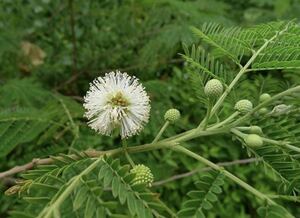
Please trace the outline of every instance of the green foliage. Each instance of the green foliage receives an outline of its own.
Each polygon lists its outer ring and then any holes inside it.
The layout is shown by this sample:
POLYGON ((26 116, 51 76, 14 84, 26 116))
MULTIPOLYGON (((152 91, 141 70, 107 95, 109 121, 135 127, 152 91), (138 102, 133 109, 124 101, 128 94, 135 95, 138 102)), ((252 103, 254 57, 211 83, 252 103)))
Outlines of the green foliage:
MULTIPOLYGON (((77 43, 77 70, 91 79, 99 74, 99 69, 105 72, 114 67, 127 69, 144 78, 156 78, 143 72, 164 69, 166 64, 176 55, 182 41, 190 43, 195 39, 188 29, 188 25, 195 25, 212 20, 223 23, 231 23, 231 21, 222 15, 226 13, 227 5, 214 0, 208 5, 200 0, 194 1, 166 0, 157 2, 148 0, 138 1, 126 1, 120 4, 116 0, 100 2, 73 2, 73 8, 75 24, 74 30, 77 43)), ((0 39, 5 39, 5 43, 0 44, 12 47, 9 53, 14 59, 1 59, 2 64, 10 64, 14 75, 18 75, 16 71, 18 59, 16 52, 21 40, 28 39, 41 47, 47 54, 47 63, 36 70, 34 76, 49 82, 54 86, 62 84, 72 76, 72 54, 73 38, 69 16, 62 20, 61 13, 70 15, 71 11, 69 2, 35 1, 13 4, 9 1, 2 1, 0 15, 7 22, 2 22, 0 39), (13 11, 21 16, 11 16, 10 11, 13 11)), ((4 71, 7 77, 11 76, 4 71)), ((4 48, 0 50, 5 52, 4 48)))
MULTIPOLYGON (((159 150, 131 155, 134 162, 150 166, 155 178, 155 184, 149 189, 142 185, 133 185, 134 174, 132 174, 123 154, 98 159, 76 151, 117 149, 121 143, 116 134, 111 137, 101 137, 88 128, 83 117, 82 98, 90 81, 106 72, 117 69, 133 74, 140 78, 151 98, 151 115, 149 123, 140 135, 127 140, 129 146, 151 142, 163 124, 164 113, 172 107, 181 111, 181 118, 161 135, 166 138, 196 127, 206 114, 209 102, 204 92, 204 86, 208 80, 215 78, 221 81, 225 90, 244 66, 248 67, 220 108, 208 122, 208 130, 216 122, 222 122, 234 112, 234 104, 241 99, 249 99, 255 107, 259 104, 259 97, 264 91, 273 95, 300 84, 299 33, 300 29, 297 22, 272 22, 276 20, 294 19, 299 16, 300 2, 295 0, 253 0, 249 1, 227 0, 216 1, 193 0, 73 1, 16 1, 2 0, 0 6, 0 170, 4 171, 37 159, 51 156, 53 161, 47 165, 40 165, 22 175, 23 181, 14 180, 20 175, 14 175, 0 182, 0 191, 13 195, 0 195, 0 216, 17 218, 54 216, 69 217, 171 217, 167 207, 181 217, 291 217, 290 213, 298 215, 300 169, 299 154, 288 147, 278 144, 265 143, 262 148, 250 148, 238 137, 232 137, 241 141, 232 140, 229 131, 221 134, 196 138, 180 144, 214 162, 225 162, 253 157, 257 158, 257 164, 225 166, 226 169, 274 200, 275 205, 259 200, 229 180, 223 183, 223 172, 213 171, 188 174, 205 166, 188 157, 170 150, 159 150), (24 60, 21 45, 25 40, 39 47, 46 55, 40 66, 24 66, 24 60), (177 177, 185 174, 189 175, 159 185, 161 180, 177 177), (258 55, 249 63, 254 53, 258 55), (240 149, 241 144, 247 149, 240 149)), ((256 113, 240 124, 246 126, 258 125, 263 131, 262 137, 286 143, 299 148, 300 137, 299 122, 299 93, 294 93, 264 106, 269 111, 264 115, 256 113), (273 108, 281 104, 291 106, 287 113, 276 114, 273 108)))
POLYGON ((264 51, 256 60, 253 65, 253 70, 262 70, 283 69, 297 69, 299 66, 299 58, 298 54, 299 48, 298 46, 300 42, 299 35, 299 30, 298 26, 292 25, 287 32, 283 34, 279 37, 266 49, 264 51))
MULTIPOLYGON (((91 164, 91 160, 87 158, 88 157, 83 154, 76 153, 73 158, 67 157, 65 155, 59 158, 54 159, 55 161, 53 165, 48 165, 42 166, 37 169, 29 171, 22 176, 25 180, 24 185, 23 183, 19 190, 24 199, 26 207, 20 211, 16 210, 11 213, 12 217, 37 217, 42 215, 51 210, 56 201, 59 197, 66 189, 72 182, 70 179, 72 174, 77 173, 81 171, 87 166, 91 164)), ((62 214, 68 213, 72 213, 72 208, 66 207, 62 214)), ((59 211, 55 211, 55 214, 59 214, 59 211)), ((86 183, 83 179, 82 183, 85 184, 86 183)), ((51 218, 51 212, 50 215, 51 218)))
MULTIPOLYGON (((204 24, 201 30, 194 28, 193 29, 196 35, 200 37, 203 41, 215 48, 218 55, 222 55, 227 57, 237 64, 240 65, 243 56, 249 56, 253 52, 264 44, 266 39, 270 40, 266 49, 259 53, 250 70, 263 70, 286 69, 297 69, 299 65, 298 61, 297 48, 299 41, 298 33, 299 29, 298 25, 291 23, 277 22, 279 23, 272 23, 258 26, 244 30, 237 28, 223 28, 219 25, 211 23, 207 24, 204 24)), ((220 71, 217 69, 216 74, 220 71)), ((203 62, 200 66, 204 66, 203 62)))
POLYGON ((3 101, 1 101, 1 108, 6 109, 10 107, 20 107, 33 108, 43 106, 47 100, 49 100, 51 96, 51 92, 47 91, 41 87, 42 86, 34 81, 35 80, 29 79, 25 79, 21 80, 15 79, 16 80, 11 80, 1 87, 1 96, 3 97, 3 101))
MULTIPOLYGON (((263 162, 266 167, 266 170, 272 170, 278 177, 282 183, 281 186, 278 187, 281 192, 288 194, 293 194, 295 191, 299 193, 299 188, 298 186, 299 182, 300 164, 298 154, 289 149, 289 148, 272 145, 268 145, 258 149, 254 152, 257 157, 262 158, 263 162)), ((294 119, 298 111, 291 111, 288 116, 272 116, 270 115, 263 118, 259 119, 257 124, 259 124, 263 129, 264 134, 269 137, 281 141, 286 141, 292 144, 297 145, 300 139, 298 124, 298 120, 294 119), (272 129, 270 128, 272 125, 272 129)))
POLYGON ((98 179, 103 179, 103 183, 104 187, 111 185, 112 189, 112 193, 115 198, 118 197, 121 204, 127 203, 127 206, 131 215, 133 216, 137 215, 139 217, 157 217, 161 215, 157 212, 157 208, 161 210, 162 206, 157 202, 155 194, 148 191, 145 184, 138 184, 134 183, 134 178, 135 174, 128 172, 129 166, 120 166, 119 160, 107 159, 103 159, 104 164, 99 171, 98 179))
POLYGON ((224 183, 223 178, 224 180, 224 175, 220 172, 216 172, 212 171, 206 175, 202 175, 200 180, 195 183, 197 190, 193 191, 190 191, 187 195, 191 198, 183 203, 183 208, 179 211, 178 216, 181 217, 205 217, 204 212, 204 210, 209 210, 213 208, 213 207, 212 203, 216 202, 218 199, 217 195, 222 193, 222 191, 221 187, 224 183))
POLYGON ((283 217, 290 218, 294 216, 292 216, 284 210, 285 209, 281 207, 276 205, 272 205, 270 206, 262 207, 258 209, 258 213, 261 217, 268 218, 279 218, 283 217))
POLYGON ((54 126, 57 128, 64 125, 53 120, 54 117, 50 117, 48 113, 50 110, 44 110, 38 111, 33 109, 27 110, 23 109, 11 112, 5 112, 1 113, 0 117, 1 123, 0 127, 1 131, 1 139, 0 143, 1 145, 0 149, 1 157, 5 156, 10 152, 18 145, 24 143, 29 142, 38 137, 41 133, 48 134, 45 130, 50 128, 54 126), (39 116, 36 115, 39 114, 39 116))
POLYGON ((8 154, 18 145, 27 143, 35 140, 39 144, 44 144, 48 140, 54 137, 59 131, 63 130, 72 132, 76 138, 76 127, 73 120, 82 116, 82 108, 75 102, 57 94, 53 94, 43 89, 32 81, 28 80, 13 80, 1 88, 5 101, 11 107, 2 111, 0 115, 0 133, 1 137, 0 142, 0 157, 4 157, 8 154), (69 108, 73 108, 71 113, 69 108))
POLYGON ((212 46, 216 48, 219 53, 229 58, 237 64, 239 64, 241 56, 246 53, 250 53, 249 44, 246 44, 245 41, 251 40, 253 36, 249 34, 250 35, 249 39, 248 36, 243 40, 240 39, 240 28, 222 28, 220 25, 212 23, 205 23, 201 29, 201 30, 193 28, 193 32, 205 42, 212 46))
POLYGON ((222 81, 227 82, 231 81, 232 79, 232 75, 226 73, 223 65, 219 61, 214 59, 215 58, 208 54, 207 55, 204 49, 199 46, 197 48, 193 45, 190 52, 186 46, 185 47, 184 46, 186 55, 182 55, 188 63, 190 63, 193 68, 198 71, 198 73, 202 75, 200 76, 204 79, 202 80, 205 81, 209 78, 215 78, 222 81))
POLYGON ((117 198, 122 206, 128 208, 128 212, 133 216, 144 217, 157 217, 163 206, 159 203, 158 198, 155 193, 151 193, 144 184, 134 184, 134 180, 135 174, 129 173, 130 167, 127 165, 121 166, 119 160, 105 157, 98 160, 91 160, 88 156, 83 153, 75 153, 72 157, 64 155, 54 159, 53 165, 46 165, 30 171, 23 175, 25 181, 19 188, 19 194, 23 196, 24 202, 27 208, 23 211, 16 210, 11 213, 12 217, 56 217, 59 213, 61 216, 106 217, 122 217, 122 215, 113 212, 120 210, 120 205, 113 199, 117 198), (58 203, 65 194, 70 194, 68 199, 63 203, 63 207, 58 203), (94 168, 89 171, 92 174, 83 174, 92 164, 96 164, 94 168), (112 194, 105 193, 109 190, 112 194), (71 186, 74 189, 70 190, 71 186))
POLYGON ((257 157, 263 157, 263 162, 267 168, 265 169, 267 170, 271 169, 278 176, 282 183, 279 187, 285 194, 293 194, 294 191, 299 192, 299 178, 298 176, 300 172, 300 167, 298 158, 292 153, 290 154, 286 151, 275 146, 266 146, 257 150, 256 151, 257 157))

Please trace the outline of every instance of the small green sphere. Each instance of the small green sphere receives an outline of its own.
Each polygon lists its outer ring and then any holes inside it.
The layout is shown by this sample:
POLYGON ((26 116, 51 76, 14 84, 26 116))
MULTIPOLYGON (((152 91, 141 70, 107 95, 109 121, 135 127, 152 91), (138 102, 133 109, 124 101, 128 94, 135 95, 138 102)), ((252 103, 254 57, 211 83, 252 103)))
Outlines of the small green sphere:
POLYGON ((245 143, 250 147, 261 147, 263 145, 263 141, 261 137, 259 135, 255 134, 251 134, 247 135, 244 139, 245 143))
POLYGON ((219 80, 215 79, 212 79, 208 81, 205 86, 204 89, 205 94, 210 98, 213 99, 217 98, 222 95, 223 91, 223 86, 221 82, 219 80))
POLYGON ((262 135, 263 133, 262 129, 258 126, 251 126, 249 130, 250 133, 255 134, 262 135))
POLYGON ((268 100, 272 97, 267 93, 262 93, 264 94, 260 95, 259 100, 261 102, 263 102, 268 100))
POLYGON ((144 184, 148 187, 151 187, 154 180, 154 177, 150 169, 146 166, 142 164, 139 164, 135 166, 131 170, 130 172, 135 174, 135 178, 133 180, 133 184, 144 184))
POLYGON ((179 118, 180 120, 180 111, 176 109, 170 109, 165 113, 164 118, 165 120, 170 122, 172 123, 178 120, 179 118))
POLYGON ((238 101, 235 105, 235 107, 233 108, 243 114, 245 114, 249 112, 253 109, 253 105, 252 102, 248 101, 250 100, 245 99, 238 101))
POLYGON ((268 113, 268 109, 264 107, 264 108, 259 109, 258 113, 261 115, 264 115, 268 113))

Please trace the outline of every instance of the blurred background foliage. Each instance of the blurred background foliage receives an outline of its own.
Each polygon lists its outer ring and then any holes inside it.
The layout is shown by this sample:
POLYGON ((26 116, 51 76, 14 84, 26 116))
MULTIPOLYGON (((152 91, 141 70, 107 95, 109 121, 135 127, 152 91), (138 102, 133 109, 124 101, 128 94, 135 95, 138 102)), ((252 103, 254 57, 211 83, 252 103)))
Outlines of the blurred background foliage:
MULTIPOLYGON (((166 136, 194 127, 205 114, 205 106, 200 103, 191 84, 183 58, 178 54, 183 52, 182 43, 189 47, 198 40, 188 27, 193 26, 199 27, 205 22, 215 22, 227 26, 238 25, 244 27, 269 21, 298 18, 300 7, 299 0, 251 0, 247 1, 233 0, 112 0, 90 1, 69 0, 64 1, 54 0, 0 0, 0 119, 8 116, 12 117, 0 131, 0 171, 5 170, 16 165, 23 164, 35 158, 40 158, 61 153, 67 153, 72 148, 80 150, 91 149, 110 149, 119 145, 118 137, 101 137, 88 128, 83 117, 82 98, 87 90, 89 84, 94 78, 112 70, 118 69, 140 78, 150 95, 152 102, 151 120, 141 135, 130 139, 130 144, 137 144, 151 141, 163 123, 163 114, 170 107, 178 108, 183 116, 180 122, 167 130, 166 136), (6 139, 1 141, 1 135, 6 133, 6 139)), ((300 72, 288 72, 256 73, 240 84, 241 88, 235 98, 248 98, 257 102, 259 94, 263 92, 276 93, 293 84, 300 83, 300 72)), ((258 203, 253 196, 229 181, 224 187, 224 193, 207 217, 256 217, 256 210, 258 203)), ((204 167, 189 158, 177 155, 169 151, 156 151, 150 153, 135 155, 134 160, 148 165, 154 173, 156 182, 174 175, 204 167)), ((230 136, 204 137, 188 143, 189 147, 215 162, 222 162, 248 158, 246 151, 241 149, 240 144, 232 141, 230 136)), ((252 163, 247 165, 236 165, 227 168, 232 172, 263 192, 272 193, 277 187, 276 179, 262 167, 252 163)), ((166 203, 175 209, 179 209, 186 193, 193 188, 193 183, 202 173, 197 174, 158 186, 154 186, 153 190, 159 192, 166 203)), ((0 217, 5 217, 18 203, 17 197, 1 195, 9 184, 1 183, 0 210, 0 217)), ((232 102, 227 102, 224 106, 224 114, 229 114, 232 102)), ((292 203, 289 208, 296 214, 300 212, 292 203)))

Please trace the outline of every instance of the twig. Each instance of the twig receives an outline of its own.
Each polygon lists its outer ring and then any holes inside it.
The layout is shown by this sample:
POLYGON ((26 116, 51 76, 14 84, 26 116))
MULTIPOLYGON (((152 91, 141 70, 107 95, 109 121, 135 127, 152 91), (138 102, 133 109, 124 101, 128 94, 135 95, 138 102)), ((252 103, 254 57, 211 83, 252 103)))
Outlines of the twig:
MULTIPOLYGON (((0 174, 0 180, 1 180, 6 177, 7 177, 20 173, 27 171, 34 168, 35 166, 40 165, 45 165, 53 163, 53 159, 49 158, 39 159, 38 157, 37 159, 33 159, 32 161, 23 165, 17 166, 14 167, 8 170, 1 173, 0 174)), ((99 154, 104 152, 89 151, 84 152, 86 153, 91 157, 95 157, 101 155, 99 154)), ((74 155, 70 155, 73 156, 74 158, 74 155)))
MULTIPOLYGON (((6 171, 0 173, 0 180, 1 180, 6 177, 7 177, 33 169, 35 166, 40 165, 45 165, 53 163, 55 161, 51 158, 46 158, 42 159, 36 158, 38 159, 34 159, 30 162, 23 165, 17 166, 14 167, 6 171)), ((128 153, 135 153, 164 148, 169 147, 174 145, 174 143, 168 142, 159 142, 155 144, 146 144, 135 146, 128 147, 127 150, 128 153)), ((103 155, 114 155, 118 154, 123 153, 123 148, 121 147, 119 148, 113 149, 105 151, 89 150, 87 150, 80 153, 84 156, 87 156, 91 158, 96 158, 103 155)), ((79 158, 78 155, 72 154, 73 155, 68 155, 70 158, 77 159, 79 158)), ((58 156, 57 159, 63 158, 58 156)))
MULTIPOLYGON (((180 174, 175 175, 166 179, 158 181, 153 183, 153 186, 158 186, 180 179, 191 176, 200 172, 204 172, 212 170, 212 168, 210 167, 204 167, 204 168, 192 170, 192 171, 180 174)), ((250 158, 248 159, 244 159, 227 162, 221 162, 216 164, 219 166, 229 166, 245 164, 252 163, 258 161, 260 161, 260 159, 254 158, 250 158)))
POLYGON ((32 169, 35 165, 39 165, 48 164, 52 163, 52 159, 51 158, 47 158, 45 159, 34 159, 30 162, 26 164, 20 166, 16 166, 12 168, 9 170, 5 171, 1 173, 0 174, 0 179, 2 179, 9 176, 32 169))
MULTIPOLYGON (((151 150, 155 150, 174 146, 178 143, 188 139, 185 137, 180 137, 173 141, 169 141, 163 140, 156 143, 149 143, 141 145, 127 147, 127 152, 130 153, 134 153, 143 152, 151 150)), ((14 167, 8 170, 1 173, 0 174, 0 180, 6 177, 29 170, 33 168, 37 165, 45 165, 53 163, 55 161, 51 158, 47 158, 43 159, 34 159, 30 162, 26 164, 19 166, 14 167)), ((105 151, 89 150, 87 150, 80 153, 91 158, 96 157, 98 157, 102 155, 114 155, 122 153, 124 151, 122 147, 105 151)), ((207 131, 198 133, 195 137, 202 136, 211 135, 221 133, 218 131, 215 130, 211 131, 207 131)), ((70 157, 74 159, 78 158, 78 155, 67 155, 70 157)), ((58 156, 57 158, 62 158, 58 156)), ((186 131, 189 132, 191 131, 186 131)))

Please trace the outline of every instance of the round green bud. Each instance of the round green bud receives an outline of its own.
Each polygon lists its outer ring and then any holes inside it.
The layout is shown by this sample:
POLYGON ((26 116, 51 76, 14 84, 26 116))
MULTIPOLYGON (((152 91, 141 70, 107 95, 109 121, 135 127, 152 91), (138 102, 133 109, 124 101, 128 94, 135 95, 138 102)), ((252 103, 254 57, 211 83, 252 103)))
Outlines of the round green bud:
POLYGON ((261 147, 263 145, 263 141, 261 137, 259 135, 255 134, 251 134, 247 135, 244 139, 245 143, 250 147, 261 147))
POLYGON ((210 80, 206 83, 206 84, 204 88, 204 91, 207 96, 212 99, 218 98, 223 92, 223 87, 222 83, 218 80, 216 79, 212 79, 210 80))
POLYGON ((268 109, 264 107, 264 108, 259 109, 258 113, 261 115, 264 115, 268 113, 268 109))
POLYGON ((150 168, 142 164, 139 164, 133 167, 130 172, 135 174, 135 178, 133 180, 133 184, 144 184, 148 187, 151 187, 154 180, 154 177, 152 173, 151 172, 150 168))
POLYGON ((261 102, 263 102, 270 99, 272 97, 267 93, 262 93, 264 94, 260 95, 259 100, 261 102))
POLYGON ((176 109, 170 109, 165 113, 164 118, 167 122, 168 121, 172 123, 176 121, 180 118, 180 111, 176 109))
POLYGON ((249 112, 253 109, 253 105, 252 102, 248 101, 250 100, 245 99, 238 101, 235 105, 235 107, 233 108, 243 114, 245 114, 249 112))
POLYGON ((263 133, 262 129, 258 126, 251 126, 249 130, 250 133, 255 134, 262 135, 263 133))

